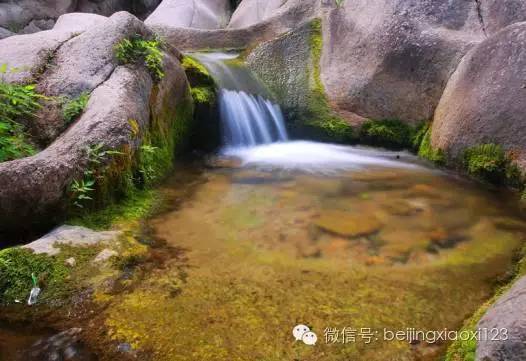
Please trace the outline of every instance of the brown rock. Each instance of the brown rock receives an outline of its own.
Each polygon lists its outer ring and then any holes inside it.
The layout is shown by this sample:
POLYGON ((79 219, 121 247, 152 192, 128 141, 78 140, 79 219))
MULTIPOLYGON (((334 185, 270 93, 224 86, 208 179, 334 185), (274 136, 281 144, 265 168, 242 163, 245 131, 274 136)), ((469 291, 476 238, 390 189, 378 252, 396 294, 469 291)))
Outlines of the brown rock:
POLYGON ((346 237, 352 238, 377 232, 381 227, 380 222, 373 216, 368 216, 352 214, 347 212, 335 210, 330 210, 328 211, 323 211, 314 223, 315 225, 324 231, 346 237))

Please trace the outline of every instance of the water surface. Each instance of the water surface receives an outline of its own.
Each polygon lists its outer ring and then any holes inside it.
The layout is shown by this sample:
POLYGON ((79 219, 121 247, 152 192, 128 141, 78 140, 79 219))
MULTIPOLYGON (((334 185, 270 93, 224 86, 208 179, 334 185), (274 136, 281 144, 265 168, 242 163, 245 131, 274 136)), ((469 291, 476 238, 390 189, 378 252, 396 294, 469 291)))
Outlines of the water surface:
POLYGON ((185 251, 185 260, 175 260, 111 306, 108 312, 108 325, 117 339, 132 340, 135 347, 154 351, 156 360, 436 360, 444 354, 445 344, 414 344, 382 340, 383 329, 402 330, 411 327, 421 330, 457 329, 493 292, 495 287, 510 269, 514 253, 521 245, 526 228, 508 194, 485 190, 476 184, 418 164, 407 154, 304 142, 275 144, 226 152, 239 158, 229 162, 233 167, 177 170, 175 179, 166 186, 165 192, 178 200, 169 211, 150 221, 155 236, 185 251), (329 328, 344 329, 379 331, 372 343, 357 336, 354 341, 325 342, 325 331, 329 328), (292 329, 298 323, 309 325, 318 336, 318 345, 310 347, 292 338, 292 329), (189 173, 191 182, 178 181, 189 173))

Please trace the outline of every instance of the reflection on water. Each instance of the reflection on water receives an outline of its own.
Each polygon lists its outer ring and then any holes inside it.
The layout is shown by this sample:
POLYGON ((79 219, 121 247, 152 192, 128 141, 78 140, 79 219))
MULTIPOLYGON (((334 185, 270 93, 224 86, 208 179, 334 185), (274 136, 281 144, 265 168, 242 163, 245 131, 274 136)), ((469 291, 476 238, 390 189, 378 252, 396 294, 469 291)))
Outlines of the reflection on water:
MULTIPOLYGON (((188 251, 188 271, 180 278, 175 264, 127 295, 109 310, 109 324, 120 331, 119 338, 134 338, 137 347, 154 350, 158 360, 344 360, 436 360, 444 353, 445 343, 432 345, 377 341, 367 345, 363 341, 326 343, 323 334, 326 327, 383 330, 403 330, 410 326, 420 330, 455 329, 491 295, 498 279, 509 270, 514 251, 521 245, 526 225, 516 214, 513 204, 505 194, 492 194, 469 182, 418 166, 395 163, 396 153, 360 154, 376 159, 376 164, 366 162, 359 167, 340 167, 341 161, 329 172, 315 173, 310 165, 307 172, 286 166, 279 160, 257 162, 257 156, 239 152, 240 162, 251 166, 235 168, 215 168, 204 171, 192 185, 192 196, 178 204, 178 208, 151 221, 156 236, 188 251), (313 348, 293 341, 291 330, 295 324, 308 324, 318 335, 319 343, 313 348), (178 288, 177 296, 167 296, 165 288, 178 288)), ((166 192, 184 195, 188 188, 174 180, 166 192)), ((177 178, 186 172, 180 169, 177 178)))

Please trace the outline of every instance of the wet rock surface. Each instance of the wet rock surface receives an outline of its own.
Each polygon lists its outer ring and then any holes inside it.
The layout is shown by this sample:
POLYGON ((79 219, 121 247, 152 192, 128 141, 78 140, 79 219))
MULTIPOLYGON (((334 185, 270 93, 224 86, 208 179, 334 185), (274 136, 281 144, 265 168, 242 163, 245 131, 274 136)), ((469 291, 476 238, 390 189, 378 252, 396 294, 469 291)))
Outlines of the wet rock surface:
POLYGON ((523 277, 514 284, 512 288, 499 298, 495 304, 487 311, 478 324, 477 327, 481 329, 494 330, 505 330, 507 337, 502 336, 494 339, 491 336, 478 342, 476 357, 476 361, 517 361, 526 359, 526 321, 524 317, 526 313, 526 277, 523 277))
MULTIPOLYGON (((117 241, 122 234, 121 232, 115 231, 97 232, 84 227, 74 226, 61 226, 43 237, 24 246, 24 247, 32 250, 36 253, 45 253, 49 255, 55 255, 59 253, 61 245, 80 246, 92 246, 101 243, 109 243, 117 241)), ((73 267, 75 263, 74 259, 67 262, 73 267)))

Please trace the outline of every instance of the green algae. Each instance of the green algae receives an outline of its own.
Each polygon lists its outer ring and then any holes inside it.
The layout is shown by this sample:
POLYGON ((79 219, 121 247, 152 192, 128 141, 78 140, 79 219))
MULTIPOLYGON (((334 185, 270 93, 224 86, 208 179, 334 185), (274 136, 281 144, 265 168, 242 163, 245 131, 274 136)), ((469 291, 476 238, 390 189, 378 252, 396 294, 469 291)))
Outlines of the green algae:
MULTIPOLYGON (((425 261, 411 260, 404 264, 378 264, 373 266, 338 257, 347 251, 336 251, 336 258, 325 257, 325 250, 319 257, 301 256, 297 249, 322 246, 326 236, 317 236, 316 241, 309 240, 312 235, 308 220, 322 206, 334 205, 334 194, 321 201, 315 189, 304 191, 302 184, 323 188, 323 181, 300 178, 273 186, 236 184, 232 189, 224 176, 212 175, 191 199, 176 212, 161 215, 152 221, 157 236, 166 240, 169 244, 186 250, 183 257, 171 260, 160 270, 147 277, 130 292, 116 296, 109 302, 105 317, 110 337, 117 342, 130 342, 135 350, 150 350, 155 360, 219 359, 240 360, 278 360, 289 359, 318 360, 365 359, 370 360, 415 359, 414 348, 405 342, 376 341, 368 345, 361 340, 347 344, 324 343, 324 330, 328 327, 344 327, 401 330, 411 327, 424 330, 455 329, 492 294, 493 282, 511 262, 511 255, 521 240, 505 230, 496 230, 494 222, 487 219, 474 226, 464 225, 469 231, 468 240, 425 261), (307 323, 318 335, 318 343, 314 349, 293 342, 291 328, 298 323, 307 323)), ((382 214, 378 209, 383 203, 401 195, 417 197, 405 190, 417 187, 402 187, 399 191, 369 192, 371 199, 362 199, 358 196, 345 199, 346 208, 359 209, 362 217, 382 214)), ((444 216, 426 211, 408 219, 394 213, 389 219, 383 214, 379 220, 419 231, 436 227, 428 223, 444 216)), ((444 193, 419 188, 418 198, 433 202, 450 194, 453 185, 449 184, 444 193)), ((473 200, 470 194, 459 191, 465 199, 457 201, 479 211, 485 207, 473 200)), ((359 250, 359 239, 337 242, 359 250)), ((411 182, 429 183, 411 176, 411 182)), ((436 352, 444 351, 444 344, 436 352)))

